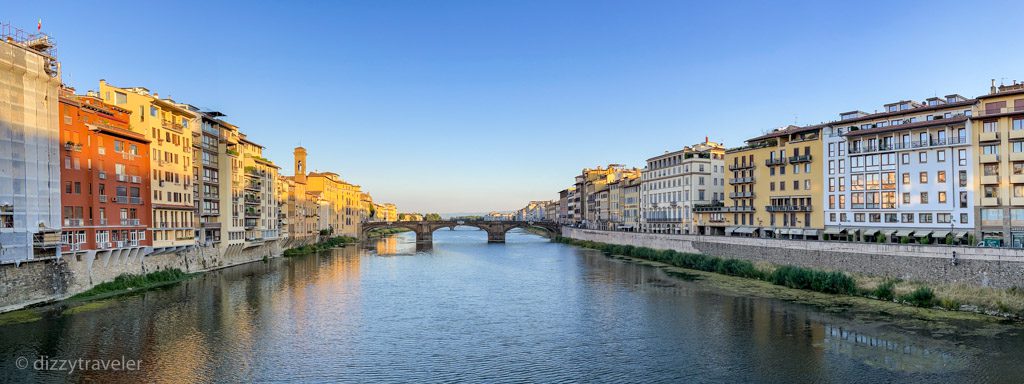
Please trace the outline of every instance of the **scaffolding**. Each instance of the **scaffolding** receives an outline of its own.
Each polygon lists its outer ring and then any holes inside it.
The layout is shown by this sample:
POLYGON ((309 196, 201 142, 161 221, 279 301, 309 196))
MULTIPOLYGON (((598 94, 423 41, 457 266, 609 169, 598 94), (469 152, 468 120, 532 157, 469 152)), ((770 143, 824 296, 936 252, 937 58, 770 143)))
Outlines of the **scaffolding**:
POLYGON ((0 22, 0 39, 36 52, 42 55, 47 59, 46 72, 52 77, 56 77, 59 73, 59 66, 56 53, 56 44, 50 36, 41 32, 34 33, 29 33, 6 22, 0 22))

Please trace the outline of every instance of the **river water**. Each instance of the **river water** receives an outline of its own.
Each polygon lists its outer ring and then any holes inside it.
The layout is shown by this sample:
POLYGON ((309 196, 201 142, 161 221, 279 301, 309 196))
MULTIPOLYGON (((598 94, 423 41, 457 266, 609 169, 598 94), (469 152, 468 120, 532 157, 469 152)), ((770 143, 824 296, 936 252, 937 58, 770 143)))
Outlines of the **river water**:
POLYGON ((432 249, 417 249, 411 232, 382 240, 367 249, 348 247, 316 255, 254 263, 208 273, 172 287, 70 307, 62 303, 44 308, 42 320, 0 326, 0 382, 69 381, 106 382, 502 382, 816 382, 855 383, 908 382, 995 383, 1024 381, 1024 336, 1020 326, 965 322, 953 328, 863 316, 777 300, 730 295, 703 284, 670 278, 658 269, 617 260, 514 230, 504 244, 486 244, 486 232, 465 228, 436 231, 432 249), (40 360, 101 359, 140 359, 138 371, 44 371, 18 368, 17 359, 40 360))

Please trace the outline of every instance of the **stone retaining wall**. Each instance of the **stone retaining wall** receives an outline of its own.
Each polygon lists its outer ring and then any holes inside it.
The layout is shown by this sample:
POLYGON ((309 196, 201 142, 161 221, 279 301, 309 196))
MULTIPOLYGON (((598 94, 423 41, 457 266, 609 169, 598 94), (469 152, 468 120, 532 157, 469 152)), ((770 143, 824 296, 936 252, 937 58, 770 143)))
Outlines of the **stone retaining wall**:
POLYGON ((293 239, 272 241, 247 247, 241 244, 222 249, 210 247, 199 247, 181 251, 143 255, 145 252, 88 252, 64 255, 60 259, 46 260, 16 264, 0 264, 0 313, 39 303, 60 300, 85 291, 98 284, 112 280, 122 274, 144 274, 160 270, 176 268, 190 273, 207 271, 281 256, 284 249, 314 243, 315 236, 304 240, 293 239))
POLYGON ((789 265, 828 270, 836 270, 872 276, 897 277, 905 280, 935 283, 959 283, 1000 288, 1024 287, 1024 249, 963 247, 958 246, 886 244, 770 239, 737 237, 657 234, 601 231, 563 227, 562 235, 570 238, 615 244, 639 246, 657 249, 665 249, 752 261, 763 261, 778 265, 789 265), (957 256, 957 265, 951 265, 954 250, 957 256))

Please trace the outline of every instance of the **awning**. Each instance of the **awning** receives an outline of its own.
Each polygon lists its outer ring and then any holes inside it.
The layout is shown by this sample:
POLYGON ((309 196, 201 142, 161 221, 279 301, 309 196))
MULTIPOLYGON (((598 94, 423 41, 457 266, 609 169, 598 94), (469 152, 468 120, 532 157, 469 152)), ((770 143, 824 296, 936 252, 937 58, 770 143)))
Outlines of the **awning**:
POLYGON ((735 233, 744 234, 750 234, 756 231, 757 227, 741 227, 737 229, 735 233))
POLYGON ((803 230, 803 235, 806 236, 818 236, 818 230, 816 229, 805 229, 807 230, 803 230))
POLYGON ((826 228, 823 233, 823 234, 830 235, 837 235, 842 233, 846 231, 846 229, 844 228, 833 227, 831 228, 826 228))
POLYGON ((895 235, 899 237, 909 236, 915 231, 913 230, 900 230, 896 232, 895 235))
POLYGON ((932 233, 931 236, 935 238, 944 238, 951 232, 949 231, 936 231, 932 233))
POLYGON ((896 231, 894 230, 881 230, 880 233, 882 233, 883 236, 887 238, 892 236, 896 231))
POLYGON ((924 230, 922 231, 918 231, 913 235, 916 237, 922 238, 923 237, 929 237, 933 232, 928 230, 924 230))
POLYGON ((731 234, 739 228, 740 227, 726 227, 725 230, 725 234, 731 234))
POLYGON ((954 238, 962 238, 967 236, 969 232, 967 231, 957 231, 955 232, 954 233, 954 238))
POLYGON ((876 229, 870 228, 868 229, 863 229, 862 232, 862 236, 872 236, 880 230, 876 229))

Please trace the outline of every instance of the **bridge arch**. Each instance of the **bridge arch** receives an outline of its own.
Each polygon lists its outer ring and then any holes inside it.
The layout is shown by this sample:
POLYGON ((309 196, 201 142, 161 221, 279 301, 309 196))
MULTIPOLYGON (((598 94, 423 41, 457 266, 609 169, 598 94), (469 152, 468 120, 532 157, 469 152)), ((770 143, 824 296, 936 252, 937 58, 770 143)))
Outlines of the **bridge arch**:
POLYGON ((409 221, 387 222, 371 222, 363 223, 359 238, 365 240, 368 232, 375 229, 400 227, 409 229, 415 232, 418 243, 432 243, 432 235, 435 230, 442 228, 453 228, 457 226, 467 226, 479 228, 487 232, 489 243, 504 243, 507 231, 514 228, 521 228, 538 227, 547 230, 553 237, 560 234, 560 226, 554 222, 534 221, 496 221, 470 220, 462 221, 444 220, 442 221, 409 221))

